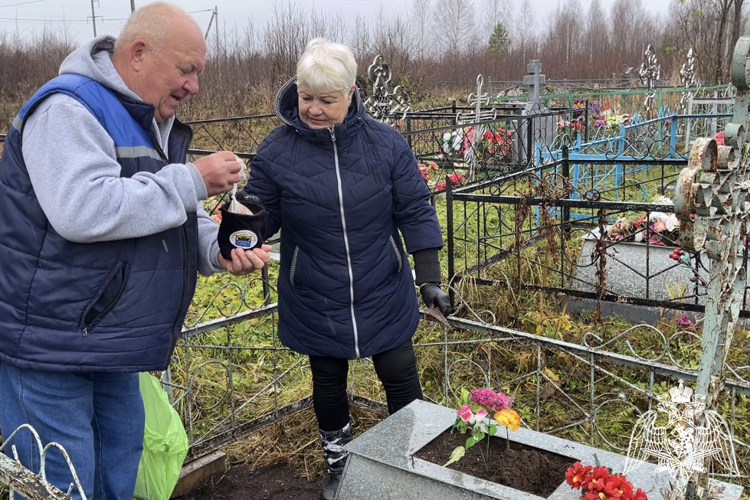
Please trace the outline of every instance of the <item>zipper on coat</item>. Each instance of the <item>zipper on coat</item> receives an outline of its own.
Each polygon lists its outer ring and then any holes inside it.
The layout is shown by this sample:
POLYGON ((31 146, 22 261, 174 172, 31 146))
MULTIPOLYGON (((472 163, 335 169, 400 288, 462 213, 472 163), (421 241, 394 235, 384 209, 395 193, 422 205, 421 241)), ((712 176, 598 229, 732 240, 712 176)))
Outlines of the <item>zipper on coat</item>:
POLYGON ((343 197, 343 190, 337 149, 336 138, 332 127, 329 129, 331 136, 334 151, 335 169, 336 174, 340 208, 340 216, 341 218, 349 279, 350 306, 350 310, 353 328, 355 352, 355 356, 359 359, 360 355, 358 340, 358 331, 354 308, 354 287, 353 272, 346 226, 343 197))
MULTIPOLYGON (((97 314, 95 318, 90 321, 86 321, 86 317, 97 301, 95 301, 84 310, 83 317, 84 325, 82 331, 84 340, 88 337, 90 330, 94 329, 98 324, 114 307, 122 296, 127 283, 127 277, 124 276, 118 291, 113 299, 97 314)), ((127 273, 126 267, 123 264, 118 271, 119 272, 127 273)))
POLYGON ((295 286, 295 278, 297 262, 298 257, 299 247, 295 245, 295 249, 294 251, 290 268, 290 274, 289 279, 292 286, 295 286))
POLYGON ((394 236, 390 236, 390 242, 392 246, 396 256, 398 264, 398 269, 397 274, 401 272, 403 263, 402 260, 402 256, 396 243, 393 237, 394 236))

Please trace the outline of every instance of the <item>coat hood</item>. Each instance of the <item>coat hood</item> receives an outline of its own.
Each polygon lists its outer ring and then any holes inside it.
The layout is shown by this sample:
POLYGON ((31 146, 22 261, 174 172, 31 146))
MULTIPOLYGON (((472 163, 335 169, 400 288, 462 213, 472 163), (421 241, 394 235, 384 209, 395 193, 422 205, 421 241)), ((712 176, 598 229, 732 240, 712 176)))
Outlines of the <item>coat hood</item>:
MULTIPOLYGON (((319 139, 330 140, 330 134, 327 129, 312 129, 300 119, 298 105, 297 78, 293 77, 284 84, 279 90, 274 101, 274 109, 276 114, 282 122, 296 130, 305 137, 312 140, 319 139)), ((350 105, 343 123, 335 125, 333 131, 337 137, 348 137, 353 135, 367 116, 360 94, 359 88, 355 88, 355 96, 350 105)))
POLYGON ((67 56, 61 65, 59 71, 60 75, 68 73, 83 75, 118 93, 138 102, 143 100, 127 87, 121 76, 117 72, 112 62, 112 56, 116 38, 106 35, 95 38, 77 49, 67 56))

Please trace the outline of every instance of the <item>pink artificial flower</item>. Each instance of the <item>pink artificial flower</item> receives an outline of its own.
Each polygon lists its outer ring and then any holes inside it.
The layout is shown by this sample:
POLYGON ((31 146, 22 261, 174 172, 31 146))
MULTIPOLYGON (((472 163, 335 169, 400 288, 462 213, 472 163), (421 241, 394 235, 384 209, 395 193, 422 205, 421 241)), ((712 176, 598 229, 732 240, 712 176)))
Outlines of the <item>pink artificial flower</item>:
POLYGON ((418 166, 420 173, 424 180, 428 180, 429 178, 429 169, 427 165, 419 163, 418 166))
POLYGON ((724 131, 719 131, 714 137, 714 139, 717 143, 717 145, 723 145, 725 144, 724 139, 724 135, 725 135, 724 131))
POLYGON ((686 314, 683 312, 681 312, 678 319, 677 324, 682 327, 689 327, 693 326, 693 322, 689 319, 688 319, 686 314))
POLYGON ((651 234, 648 240, 648 244, 652 245, 661 246, 666 246, 661 237, 659 234, 651 234))
POLYGON ((667 230, 667 226, 665 221, 661 220, 659 220, 654 222, 651 226, 651 230, 661 233, 667 230))
POLYGON ((465 176, 457 172, 456 173, 449 175, 449 178, 454 185, 458 185, 463 183, 465 179, 465 176))
POLYGON ((480 423, 484 421, 488 414, 487 410, 481 409, 476 412, 475 417, 475 423, 480 423))
POLYGON ((471 409, 471 405, 465 404, 459 409, 457 413, 459 418, 465 423, 470 424, 474 423, 475 417, 471 409))
POLYGON ((496 412, 511 406, 514 399, 513 397, 507 397, 503 392, 496 393, 487 387, 482 389, 474 389, 470 391, 470 396, 475 403, 488 408, 496 412))

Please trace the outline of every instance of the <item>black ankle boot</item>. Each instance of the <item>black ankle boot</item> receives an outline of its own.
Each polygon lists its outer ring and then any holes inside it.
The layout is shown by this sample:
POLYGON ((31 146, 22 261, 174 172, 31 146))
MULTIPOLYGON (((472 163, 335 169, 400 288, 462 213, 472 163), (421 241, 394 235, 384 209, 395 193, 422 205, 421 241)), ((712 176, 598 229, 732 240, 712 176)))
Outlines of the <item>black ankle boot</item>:
POLYGON ((326 468, 329 475, 328 481, 322 492, 321 497, 324 500, 334 500, 335 496, 346 462, 349 453, 342 447, 352 440, 352 430, 351 421, 343 428, 336 431, 327 431, 319 430, 324 454, 326 468))
POLYGON ((321 500, 335 500, 336 496, 336 492, 342 476, 340 475, 330 475, 326 484, 321 494, 321 500))

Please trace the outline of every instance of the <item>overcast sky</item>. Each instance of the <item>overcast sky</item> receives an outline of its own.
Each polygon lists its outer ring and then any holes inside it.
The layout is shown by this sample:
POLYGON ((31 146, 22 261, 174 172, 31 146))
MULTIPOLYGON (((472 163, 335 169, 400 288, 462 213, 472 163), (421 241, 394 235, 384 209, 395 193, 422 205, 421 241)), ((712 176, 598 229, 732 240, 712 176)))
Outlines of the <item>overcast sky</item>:
MULTIPOLYGON (((94 35, 91 20, 91 0, 0 0, 0 32, 19 33, 25 40, 47 27, 60 30, 67 19, 68 32, 78 44, 83 43, 94 35)), ((231 28, 236 25, 240 30, 250 18, 256 26, 264 25, 271 15, 273 0, 173 0, 171 2, 192 13, 204 32, 208 27, 214 7, 218 8, 220 27, 231 28)), ((411 0, 291 0, 301 9, 314 9, 321 13, 343 13, 346 19, 353 19, 358 14, 364 16, 379 16, 383 11, 387 15, 406 14, 411 6, 411 0)), ((130 12, 130 0, 95 0, 94 5, 97 17, 97 33, 117 35, 130 12)), ((549 11, 554 10, 560 0, 531 0, 539 12, 537 27, 544 26, 549 11)), ((670 0, 647 0, 644 5, 652 11, 666 14, 670 0)), ((151 2, 144 0, 135 0, 136 8, 151 2)), ((581 0, 582 8, 587 9, 591 0, 581 0)), ((601 0, 602 6, 607 9, 612 0, 601 0)), ((522 0, 510 0, 511 5, 519 6, 522 0)))

